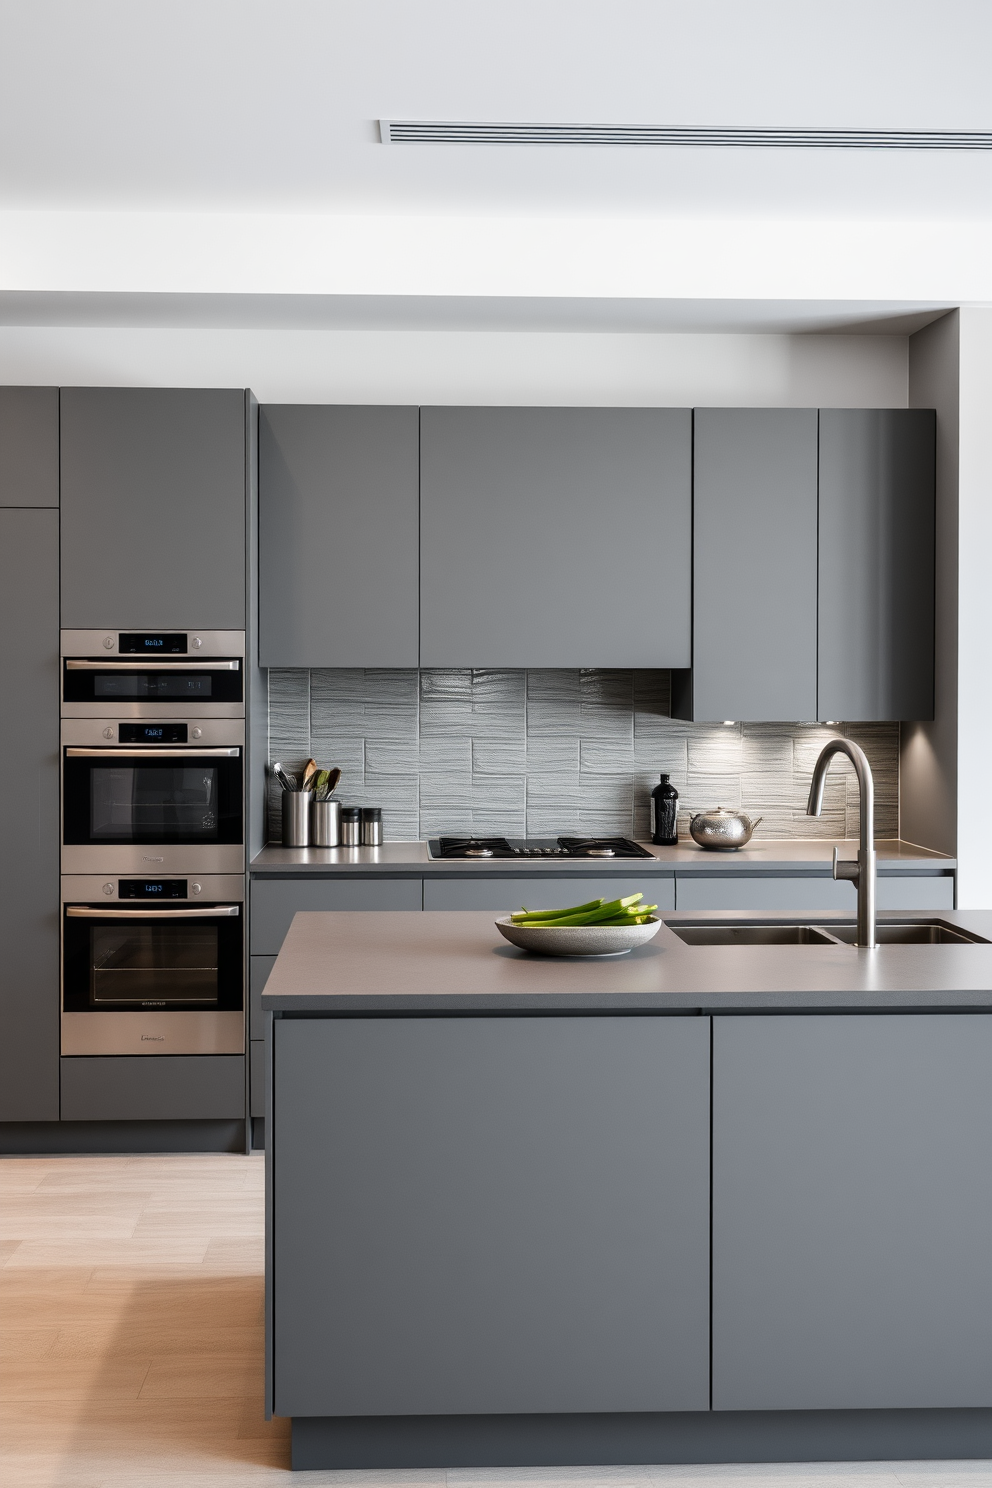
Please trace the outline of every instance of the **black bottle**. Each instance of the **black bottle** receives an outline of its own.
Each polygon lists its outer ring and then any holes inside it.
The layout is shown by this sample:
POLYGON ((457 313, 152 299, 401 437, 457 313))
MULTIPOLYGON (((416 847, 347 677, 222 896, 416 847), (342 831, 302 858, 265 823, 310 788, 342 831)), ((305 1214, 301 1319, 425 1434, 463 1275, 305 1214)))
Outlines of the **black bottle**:
POLYGON ((651 792, 651 842, 657 845, 674 846, 678 843, 677 829, 678 791, 671 785, 669 774, 663 772, 660 776, 660 784, 651 792))

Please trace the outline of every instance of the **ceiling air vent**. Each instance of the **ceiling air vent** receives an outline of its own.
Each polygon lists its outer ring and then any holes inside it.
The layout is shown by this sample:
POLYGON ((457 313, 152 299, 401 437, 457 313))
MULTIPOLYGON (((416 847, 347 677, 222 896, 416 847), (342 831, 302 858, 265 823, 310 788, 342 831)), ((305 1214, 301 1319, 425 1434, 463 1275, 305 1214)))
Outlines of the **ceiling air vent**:
POLYGON ((379 120, 380 136, 382 144, 541 145, 606 146, 667 146, 671 147, 926 150, 992 150, 992 132, 805 128, 629 127, 613 125, 379 120))

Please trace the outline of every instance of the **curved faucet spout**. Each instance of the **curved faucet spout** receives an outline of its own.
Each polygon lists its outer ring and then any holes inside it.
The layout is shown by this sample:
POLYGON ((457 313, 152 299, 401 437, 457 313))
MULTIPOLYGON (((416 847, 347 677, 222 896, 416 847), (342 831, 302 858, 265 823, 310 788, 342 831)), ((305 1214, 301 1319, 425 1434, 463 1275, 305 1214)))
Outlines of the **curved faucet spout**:
POLYGON ((854 766, 859 786, 860 848, 856 864, 838 862, 838 849, 834 850, 833 877, 852 880, 856 884, 858 897, 858 922, 857 945, 869 948, 875 948, 875 889, 876 869, 874 843, 874 790, 872 773, 867 757, 858 745, 844 738, 833 738, 824 746, 814 766, 807 805, 807 814, 814 817, 821 814, 825 779, 830 760, 837 754, 844 754, 854 766))

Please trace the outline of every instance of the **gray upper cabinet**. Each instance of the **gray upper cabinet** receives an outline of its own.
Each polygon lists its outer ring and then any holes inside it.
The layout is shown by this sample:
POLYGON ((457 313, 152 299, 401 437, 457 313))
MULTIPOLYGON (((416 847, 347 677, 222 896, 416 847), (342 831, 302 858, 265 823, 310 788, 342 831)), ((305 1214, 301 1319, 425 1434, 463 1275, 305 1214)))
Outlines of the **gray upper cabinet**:
POLYGON ((246 559, 245 397, 242 390, 110 389, 72 388, 61 392, 62 626, 66 628, 184 628, 241 629, 245 627, 246 559))
POLYGON ((259 410, 259 599, 260 663, 268 667, 417 667, 419 659, 418 533, 419 529, 418 409, 407 407, 372 406, 266 405, 259 410))
POLYGON ((59 394, 57 388, 39 387, 0 387, 0 507, 57 507, 59 503, 59 394))
POLYGON ((817 582, 817 412, 810 409, 700 409, 694 414, 694 578, 691 695, 674 688, 673 714, 699 720, 801 721, 816 718, 817 582))
POLYGON ((718 1411, 953 1408, 992 1406, 992 1294, 988 1282, 992 1246, 992 1018, 986 1015, 888 1015, 731 1017, 713 1019, 713 1408, 718 1411))
POLYGON ((933 718, 934 648, 935 415, 932 410, 821 410, 819 436, 819 602, 818 718, 840 720, 908 720, 933 718))
POLYGON ((433 408, 421 410, 421 664, 444 667, 684 667, 689 664, 691 615, 691 415, 688 410, 609 408, 433 408))
POLYGON ((57 510, 0 509, 0 697, 0 757, 3 761, 5 786, 0 801, 0 907, 0 1121, 58 1120, 59 1113, 59 813, 58 514, 57 510))

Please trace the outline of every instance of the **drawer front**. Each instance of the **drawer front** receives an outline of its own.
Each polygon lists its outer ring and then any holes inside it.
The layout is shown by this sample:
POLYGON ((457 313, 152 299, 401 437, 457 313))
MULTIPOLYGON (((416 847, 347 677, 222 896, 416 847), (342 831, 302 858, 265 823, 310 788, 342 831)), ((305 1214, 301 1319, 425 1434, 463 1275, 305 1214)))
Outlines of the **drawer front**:
MULTIPOLYGON (((857 911, 856 887, 849 881, 836 881, 829 877, 748 877, 740 873, 720 877, 678 877, 676 881, 676 906, 677 910, 730 910, 789 913, 810 913, 834 911, 857 911)), ((953 908, 953 877, 893 877, 878 877, 876 889, 877 910, 931 910, 953 908)))
POLYGON ((62 1057, 61 1062, 61 1114, 63 1120, 104 1121, 244 1119, 245 1110, 245 1062, 243 1056, 119 1056, 111 1057, 62 1057))
POLYGON ((467 910, 490 911, 498 915, 508 914, 525 906, 532 910, 565 907, 600 897, 614 899, 642 891, 647 903, 657 904, 659 910, 673 910, 675 906, 674 879, 647 876, 582 878, 570 876, 566 878, 494 878, 483 879, 465 880, 425 879, 423 909, 428 910, 467 910))
POLYGON ((264 880, 251 882, 251 910, 250 946, 252 954, 277 955, 294 916, 299 911, 419 911, 423 908, 421 879, 370 879, 284 880, 264 880))

